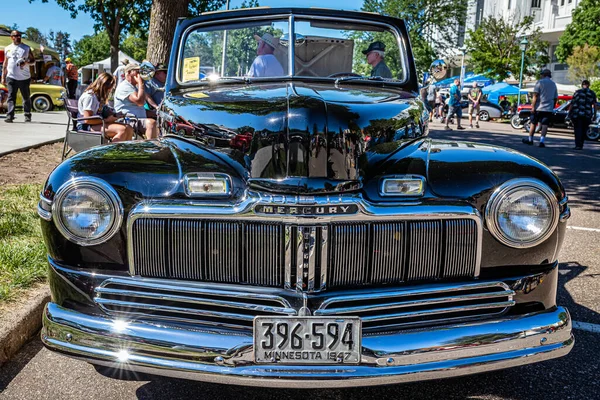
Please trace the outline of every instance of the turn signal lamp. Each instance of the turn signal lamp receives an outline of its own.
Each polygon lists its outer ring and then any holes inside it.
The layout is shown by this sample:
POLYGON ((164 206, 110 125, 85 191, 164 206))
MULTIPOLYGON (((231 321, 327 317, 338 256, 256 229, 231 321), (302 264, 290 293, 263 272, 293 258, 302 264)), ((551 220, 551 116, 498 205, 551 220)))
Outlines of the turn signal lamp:
POLYGON ((424 194, 425 184, 425 177, 411 175, 409 176, 397 176, 387 177, 382 180, 380 190, 380 194, 383 196, 397 196, 408 197, 421 196, 424 194))
POLYGON ((193 173, 191 174, 187 174, 184 178, 185 191, 188 196, 193 197, 228 197, 231 193, 231 180, 229 176, 225 174, 214 174, 210 173, 206 174, 198 173, 193 173))

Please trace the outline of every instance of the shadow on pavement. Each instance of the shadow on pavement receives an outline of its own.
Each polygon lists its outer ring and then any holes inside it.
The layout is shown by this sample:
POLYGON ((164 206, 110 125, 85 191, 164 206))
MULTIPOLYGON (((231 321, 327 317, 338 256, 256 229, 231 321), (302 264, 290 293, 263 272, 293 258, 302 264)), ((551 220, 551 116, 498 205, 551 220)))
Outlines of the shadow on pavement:
POLYGON ((37 334, 8 362, 0 368, 0 394, 7 388, 10 383, 21 371, 38 353, 43 347, 43 345, 39 338, 37 334))
POLYGON ((581 210, 599 212, 600 184, 598 177, 600 170, 600 142, 594 142, 586 141, 583 151, 573 150, 574 144, 574 135, 566 131, 555 132, 550 130, 547 137, 545 148, 538 148, 539 133, 535 137, 535 145, 531 146, 521 143, 521 139, 527 136, 523 131, 517 130, 506 132, 490 131, 496 124, 488 123, 480 129, 474 129, 445 131, 433 126, 429 136, 434 139, 455 140, 477 142, 510 148, 526 154, 538 159, 550 167, 560 178, 569 196, 569 204, 579 206, 581 210))

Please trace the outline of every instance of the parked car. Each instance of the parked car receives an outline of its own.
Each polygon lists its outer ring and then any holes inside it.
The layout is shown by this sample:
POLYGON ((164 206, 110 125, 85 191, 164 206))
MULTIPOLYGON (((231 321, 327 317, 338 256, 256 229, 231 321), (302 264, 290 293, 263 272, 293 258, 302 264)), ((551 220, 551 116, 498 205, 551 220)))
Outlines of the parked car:
MULTIPOLYGON (((61 107, 65 104, 63 98, 66 97, 67 92, 65 88, 61 86, 38 83, 32 83, 30 86, 30 93, 32 104, 32 108, 34 111, 41 112, 52 111, 54 107, 61 107)), ((20 90, 17 95, 16 104, 18 106, 22 105, 22 99, 20 90)), ((2 85, 0 84, 0 89, 7 89, 2 85)))
MULTIPOLYGON (((494 119, 498 119, 502 118, 504 114, 504 110, 498 105, 487 101, 480 101, 480 108, 479 117, 481 121, 488 121, 494 119)), ((463 106, 463 118, 466 117, 468 118, 468 101, 466 107, 463 106)))
MULTIPOLYGON (((559 253, 570 214, 566 192, 557 175, 541 162, 515 150, 481 144, 429 138, 428 111, 416 94, 419 85, 406 25, 402 20, 370 13, 310 8, 260 8, 211 13, 177 22, 164 99, 158 113, 161 139, 101 145, 65 160, 48 176, 38 208, 48 255, 52 301, 45 306, 41 336, 46 348, 93 363, 103 373, 141 372, 215 382, 266 387, 320 388, 385 384, 464 375, 542 361, 568 354, 574 343, 568 310, 556 304, 559 253), (249 148, 231 147, 231 138, 208 146, 200 137, 181 137, 164 129, 179 118, 195 125, 212 127, 223 136, 250 127, 253 133, 249 148), (255 55, 254 35, 262 46, 271 46, 282 69, 273 76, 246 76, 255 55), (373 37, 386 44, 386 60, 394 78, 372 77, 363 51, 382 46, 362 39, 373 37), (225 75, 198 80, 203 63, 225 75), (225 67, 215 51, 222 48, 224 28, 229 39, 225 67)), ((434 62, 432 73, 446 72, 442 61, 434 62)))
MULTIPOLYGON (((515 129, 519 129, 523 128, 523 123, 522 119, 518 114, 523 110, 531 110, 532 106, 529 102, 524 104, 520 104, 517 108, 517 112, 512 116, 511 121, 511 126, 515 129)), ((559 95, 556 103, 555 108, 557 108, 566 103, 572 100, 573 95, 559 95)))
MULTIPOLYGON (((573 127, 572 122, 567 119, 568 112, 570 108, 570 101, 569 101, 555 108, 551 118, 549 122, 549 127, 552 127, 564 129, 572 129, 573 127)), ((518 115, 520 125, 522 125, 523 129, 528 132, 530 128, 531 107, 527 108, 522 108, 518 115)), ((511 120, 511 125, 515 126, 514 125, 511 120)))

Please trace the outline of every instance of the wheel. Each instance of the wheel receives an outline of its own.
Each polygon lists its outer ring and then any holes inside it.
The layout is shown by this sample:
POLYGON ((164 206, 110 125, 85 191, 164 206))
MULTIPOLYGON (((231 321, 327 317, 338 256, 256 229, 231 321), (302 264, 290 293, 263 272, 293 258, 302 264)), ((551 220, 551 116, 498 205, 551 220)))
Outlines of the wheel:
POLYGON ((183 129, 179 129, 181 130, 177 131, 177 134, 181 136, 186 136, 186 131, 183 129))
POLYGON ((596 127, 589 127, 586 133, 586 136, 587 140, 597 141, 600 137, 600 129, 597 125, 596 127))
POLYGON ((523 124, 523 128, 528 134, 530 131, 530 123, 531 122, 527 121, 523 124))
POLYGON ((45 112, 50 111, 53 109, 53 105, 51 99, 47 97, 42 95, 39 95, 32 98, 32 105, 34 110, 38 112, 45 112))
POLYGON ((523 126, 522 122, 518 115, 513 115, 513 116, 510 121, 511 125, 513 129, 521 129, 523 126))
POLYGON ((481 110, 479 114, 479 119, 482 121, 489 121, 490 119, 490 115, 488 111, 484 110, 481 110))

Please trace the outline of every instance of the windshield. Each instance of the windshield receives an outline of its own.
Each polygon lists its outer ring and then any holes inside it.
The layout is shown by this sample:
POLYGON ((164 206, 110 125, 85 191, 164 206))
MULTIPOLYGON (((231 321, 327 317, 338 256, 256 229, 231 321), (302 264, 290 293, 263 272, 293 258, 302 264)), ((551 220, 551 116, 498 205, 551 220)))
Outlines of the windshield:
POLYGON ((185 37, 182 58, 179 63, 178 80, 182 83, 238 79, 245 80, 260 78, 295 76, 354 80, 369 79, 401 82, 405 80, 405 55, 399 45, 399 40, 393 29, 372 24, 302 18, 297 17, 293 26, 294 40, 290 40, 290 19, 263 19, 195 29, 185 37), (290 65, 290 52, 293 52, 293 65, 290 65))

